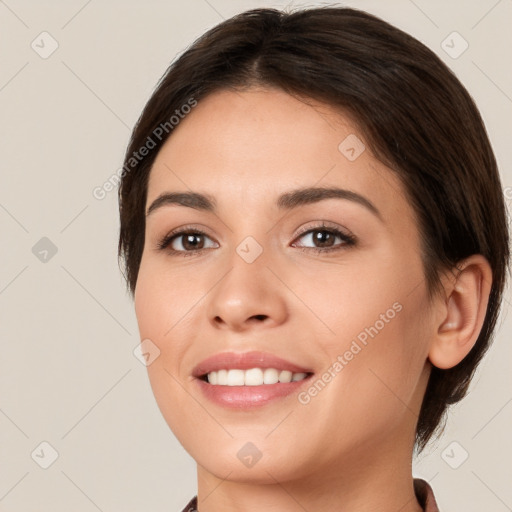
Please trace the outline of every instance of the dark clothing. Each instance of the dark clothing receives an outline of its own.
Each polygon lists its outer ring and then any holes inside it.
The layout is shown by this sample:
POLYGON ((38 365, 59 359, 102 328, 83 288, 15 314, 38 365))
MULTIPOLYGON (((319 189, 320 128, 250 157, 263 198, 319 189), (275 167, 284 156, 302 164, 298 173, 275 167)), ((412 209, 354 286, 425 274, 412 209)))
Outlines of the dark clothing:
MULTIPOLYGON (((424 512, 439 512, 439 510, 431 486, 424 479, 414 478, 414 492, 419 503, 423 508, 424 512)), ((187 505, 182 512, 199 512, 197 509, 197 496, 194 496, 187 505)))

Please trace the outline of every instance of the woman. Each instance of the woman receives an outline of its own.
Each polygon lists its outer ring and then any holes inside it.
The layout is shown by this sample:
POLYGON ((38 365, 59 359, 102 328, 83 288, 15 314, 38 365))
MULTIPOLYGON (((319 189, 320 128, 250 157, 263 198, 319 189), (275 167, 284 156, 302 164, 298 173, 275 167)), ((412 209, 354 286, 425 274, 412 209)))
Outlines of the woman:
POLYGON ((354 9, 328 7, 287 13, 262 8, 239 14, 208 31, 171 65, 149 100, 135 128, 126 153, 119 195, 121 224, 119 246, 129 290, 133 295, 141 339, 155 356, 147 367, 151 385, 164 419, 197 464, 198 493, 184 509, 205 512, 240 510, 315 510, 433 512, 438 509, 431 486, 411 474, 411 459, 442 429, 448 405, 463 399, 475 370, 491 341, 500 307, 509 257, 507 224, 497 165, 478 110, 464 87, 434 53, 412 37, 376 17, 354 9))

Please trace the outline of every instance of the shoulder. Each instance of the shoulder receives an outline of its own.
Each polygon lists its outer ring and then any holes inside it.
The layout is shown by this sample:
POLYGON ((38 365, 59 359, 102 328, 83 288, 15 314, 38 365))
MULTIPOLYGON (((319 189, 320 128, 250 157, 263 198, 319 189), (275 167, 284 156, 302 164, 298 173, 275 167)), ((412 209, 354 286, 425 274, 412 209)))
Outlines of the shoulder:
POLYGON ((182 511, 183 512, 197 512, 197 496, 194 496, 185 507, 182 511))
MULTIPOLYGON (((414 478, 414 490, 417 498, 420 504, 424 509, 424 512, 439 512, 432 488, 425 480, 418 478, 414 478)), ((197 496, 194 496, 181 512, 197 512, 197 496)))

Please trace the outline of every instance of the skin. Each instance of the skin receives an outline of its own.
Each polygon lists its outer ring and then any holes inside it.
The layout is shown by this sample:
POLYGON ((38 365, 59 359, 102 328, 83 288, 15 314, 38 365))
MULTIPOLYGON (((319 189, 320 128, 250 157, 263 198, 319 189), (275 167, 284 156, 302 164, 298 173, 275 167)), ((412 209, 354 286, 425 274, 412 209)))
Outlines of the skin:
POLYGON ((161 353, 147 368, 156 401, 169 427, 197 463, 199 511, 203 512, 238 511, 316 511, 320 510, 412 512, 422 511, 414 495, 411 462, 415 428, 432 363, 448 368, 458 363, 474 345, 483 321, 492 277, 488 262, 478 254, 465 261, 457 280, 448 272, 443 278, 444 293, 429 303, 420 256, 420 239, 415 215, 395 174, 372 156, 369 146, 352 162, 337 147, 350 133, 365 141, 352 119, 310 99, 307 104, 279 90, 251 88, 243 92, 219 91, 203 99, 175 129, 158 154, 150 174, 146 208, 164 191, 204 192, 216 197, 217 207, 215 214, 180 205, 167 205, 152 212, 146 219, 146 238, 135 294, 135 308, 141 339, 151 339, 161 353), (229 410, 205 399, 190 372, 198 362, 218 352, 259 350, 270 352, 299 365, 312 368, 319 379, 365 328, 373 325, 397 302, 403 307, 306 405, 299 402, 296 393, 254 410, 229 410), (356 192, 375 204, 381 219, 359 203, 334 197, 284 212, 274 204, 279 194, 304 186, 335 186, 356 192), (314 252, 319 246, 310 235, 298 235, 300 229, 316 228, 322 221, 356 236, 356 244, 351 246, 336 237, 332 244, 340 249, 329 253, 314 252), (202 252, 184 245, 184 237, 177 237, 172 246, 178 253, 157 249, 158 242, 172 230, 187 225, 206 233, 202 252), (247 263, 235 250, 248 235, 254 238, 264 251, 253 263, 247 263), (248 469, 236 454, 249 441, 263 454, 256 464, 248 469))

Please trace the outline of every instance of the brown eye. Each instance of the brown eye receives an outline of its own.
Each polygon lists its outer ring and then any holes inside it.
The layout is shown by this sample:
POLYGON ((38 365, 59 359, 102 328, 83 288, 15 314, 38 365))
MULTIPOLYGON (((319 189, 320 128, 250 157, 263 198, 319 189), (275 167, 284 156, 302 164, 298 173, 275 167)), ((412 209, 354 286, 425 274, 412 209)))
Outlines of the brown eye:
MULTIPOLYGON (((200 234, 196 233, 192 233, 188 234, 183 234, 178 236, 171 244, 172 245, 175 241, 179 241, 181 238, 181 245, 185 250, 189 250, 200 249, 204 247, 204 236, 200 234)), ((176 251, 176 246, 172 248, 176 251)))
POLYGON ((335 228, 320 226, 309 230, 302 234, 298 239, 305 239, 309 243, 313 245, 309 247, 302 244, 298 246, 303 250, 312 250, 318 252, 327 252, 341 249, 345 246, 355 245, 355 237, 352 235, 346 234, 335 228), (337 238, 340 242, 336 244, 336 240, 337 238))
POLYGON ((208 240, 212 240, 205 233, 195 230, 189 230, 187 231, 184 230, 172 233, 163 238, 158 244, 158 249, 163 250, 165 249, 172 253, 191 253, 198 252, 206 248, 212 247, 212 244, 208 245, 208 240))

